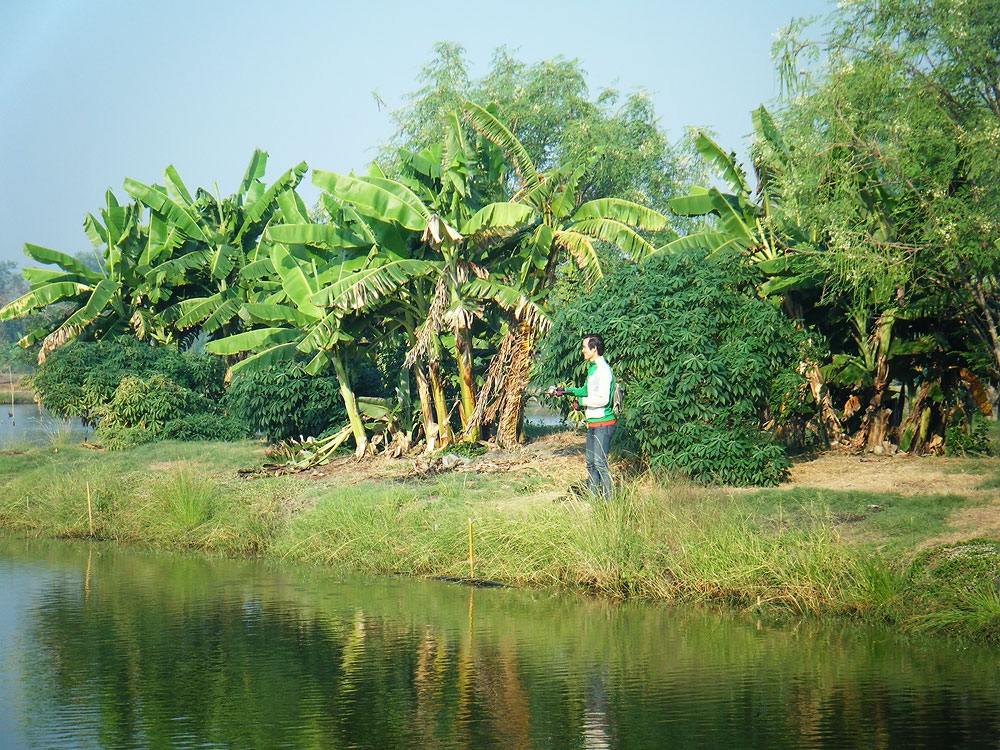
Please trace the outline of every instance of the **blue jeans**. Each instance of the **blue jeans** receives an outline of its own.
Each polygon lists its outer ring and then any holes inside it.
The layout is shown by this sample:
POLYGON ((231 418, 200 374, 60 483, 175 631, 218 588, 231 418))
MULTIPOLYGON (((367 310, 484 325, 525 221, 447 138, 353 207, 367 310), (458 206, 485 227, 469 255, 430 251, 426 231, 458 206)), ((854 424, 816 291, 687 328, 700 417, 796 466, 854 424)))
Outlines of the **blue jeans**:
POLYGON ((608 458, 611 442, 615 429, 615 425, 608 425, 599 427, 587 428, 587 434, 585 451, 586 465, 588 473, 588 487, 590 491, 596 493, 600 492, 605 501, 610 500, 612 492, 612 483, 608 466, 608 458))

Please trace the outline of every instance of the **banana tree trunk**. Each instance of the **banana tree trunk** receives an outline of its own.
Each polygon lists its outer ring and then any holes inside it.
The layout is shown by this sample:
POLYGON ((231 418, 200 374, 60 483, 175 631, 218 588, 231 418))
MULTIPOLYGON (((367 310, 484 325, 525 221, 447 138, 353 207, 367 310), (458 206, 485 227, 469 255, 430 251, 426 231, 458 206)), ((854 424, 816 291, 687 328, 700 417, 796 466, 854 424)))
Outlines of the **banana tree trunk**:
POLYGON ((820 409, 820 420, 829 442, 835 445, 843 441, 844 433, 843 425, 833 406, 829 391, 826 387, 819 365, 815 363, 810 363, 805 366, 805 377, 814 398, 820 409))
POLYGON ((530 377, 530 369, 535 349, 536 340, 535 333, 531 326, 522 320, 511 333, 509 360, 506 376, 498 385, 498 397, 501 401, 497 416, 496 441, 497 447, 505 449, 514 447, 524 440, 523 429, 524 399, 530 377))
POLYGON ((865 411, 858 431, 854 437, 853 444, 856 449, 865 449, 873 451, 880 449, 887 436, 890 410, 882 407, 882 401, 888 385, 888 364, 887 357, 881 353, 877 357, 873 381, 874 393, 865 411))
POLYGON ((451 444, 453 440, 452 432, 450 426, 449 416, 440 369, 440 344, 436 336, 432 336, 432 355, 428 365, 431 393, 437 418, 438 430, 438 448, 444 448, 451 444))
POLYGON ((366 454, 368 447, 367 435, 357 407, 355 395, 351 387, 347 371, 342 357, 338 352, 334 352, 331 356, 338 381, 341 395, 356 444, 356 456, 361 457, 366 454))
POLYGON ((458 367, 461 402, 460 411, 465 441, 476 442, 479 438, 479 424, 473 421, 476 409, 476 401, 473 374, 471 332, 467 327, 455 326, 454 331, 456 346, 456 358, 458 367))
POLYGON ((423 365, 418 362, 413 368, 420 404, 422 424, 425 438, 427 452, 432 452, 436 449, 439 438, 439 428, 434 416, 432 397, 427 373, 423 365))

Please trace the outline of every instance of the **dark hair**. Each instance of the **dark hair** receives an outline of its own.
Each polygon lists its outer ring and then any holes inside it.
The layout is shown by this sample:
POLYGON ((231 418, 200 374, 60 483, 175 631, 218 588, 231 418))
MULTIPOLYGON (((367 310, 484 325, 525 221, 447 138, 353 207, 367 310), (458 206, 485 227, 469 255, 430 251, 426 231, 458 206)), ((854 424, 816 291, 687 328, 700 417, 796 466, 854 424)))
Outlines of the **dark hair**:
POLYGON ((604 352, 604 343, 603 339, 599 334, 589 333, 585 333, 582 337, 587 343, 588 347, 597 351, 599 356, 603 356, 604 352))

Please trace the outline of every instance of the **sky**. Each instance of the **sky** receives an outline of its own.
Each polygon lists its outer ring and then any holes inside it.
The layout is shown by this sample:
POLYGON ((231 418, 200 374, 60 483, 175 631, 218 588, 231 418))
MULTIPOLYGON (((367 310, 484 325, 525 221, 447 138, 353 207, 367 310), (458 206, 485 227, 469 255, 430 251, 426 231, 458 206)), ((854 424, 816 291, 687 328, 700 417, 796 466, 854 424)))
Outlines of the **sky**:
MULTIPOLYGON (((108 187, 124 200, 124 177, 155 183, 172 163, 189 187, 218 185, 223 196, 235 191, 254 147, 270 152, 267 180, 304 159, 312 167, 341 172, 363 168, 395 130, 389 113, 418 87, 417 77, 437 41, 455 41, 465 46, 473 75, 485 74, 494 50, 503 44, 528 63, 558 56, 581 61, 593 94, 610 85, 624 92, 644 90, 653 98, 662 129, 674 140, 690 125, 712 129, 721 144, 745 156, 751 109, 776 97, 777 80, 769 53, 776 31, 794 17, 823 16, 833 8, 828 0, 717 0, 711 3, 624 0, 481 3, 474 0, 275 2, 240 1, 6 0, 0 4, 0 260, 20 260, 25 241, 72 253, 90 249, 81 225, 85 214, 100 207, 108 187)), ((300 191, 309 204, 314 193, 307 176, 300 191)))

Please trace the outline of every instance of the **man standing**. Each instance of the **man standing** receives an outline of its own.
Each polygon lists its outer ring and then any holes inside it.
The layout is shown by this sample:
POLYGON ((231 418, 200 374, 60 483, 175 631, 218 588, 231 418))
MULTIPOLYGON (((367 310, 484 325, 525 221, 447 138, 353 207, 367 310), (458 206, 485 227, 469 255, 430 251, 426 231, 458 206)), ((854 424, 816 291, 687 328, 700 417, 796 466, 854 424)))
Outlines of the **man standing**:
POLYGON ((612 484, 608 466, 608 456, 616 422, 612 401, 615 390, 615 380, 611 369, 603 357, 605 344, 599 334, 585 334, 582 338, 581 352, 584 359, 589 362, 586 383, 583 387, 562 389, 553 387, 548 390, 553 395, 567 395, 576 397, 584 410, 587 423, 587 433, 585 454, 589 489, 593 492, 600 492, 606 501, 611 499, 612 484))

